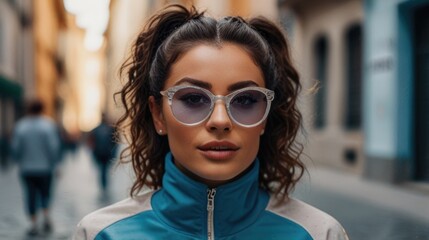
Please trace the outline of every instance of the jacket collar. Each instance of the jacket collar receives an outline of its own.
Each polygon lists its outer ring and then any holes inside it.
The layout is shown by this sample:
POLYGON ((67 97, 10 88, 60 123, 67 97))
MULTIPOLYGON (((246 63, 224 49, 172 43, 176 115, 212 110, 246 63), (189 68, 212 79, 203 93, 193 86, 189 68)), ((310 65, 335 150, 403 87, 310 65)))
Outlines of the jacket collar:
MULTIPOLYGON (((165 158, 165 173, 163 177, 163 187, 155 193, 152 199, 152 207, 156 215, 169 226, 183 233, 195 235, 207 235, 207 230, 208 214, 207 210, 208 196, 208 192, 209 188, 205 185, 190 178, 184 174, 174 165, 171 153, 168 153, 165 158)), ((252 165, 250 170, 240 178, 233 182, 217 187, 214 199, 214 226, 215 236, 219 237, 231 235, 244 229, 256 221, 259 215, 265 208, 268 203, 269 197, 268 193, 259 188, 258 178, 259 172, 259 160, 256 159, 252 165)))

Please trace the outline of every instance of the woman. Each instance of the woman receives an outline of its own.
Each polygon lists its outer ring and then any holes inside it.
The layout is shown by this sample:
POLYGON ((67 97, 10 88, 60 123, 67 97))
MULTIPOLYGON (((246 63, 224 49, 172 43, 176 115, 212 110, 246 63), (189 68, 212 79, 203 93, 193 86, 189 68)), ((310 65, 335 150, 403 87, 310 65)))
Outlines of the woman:
POLYGON ((189 10, 179 5, 172 5, 152 17, 146 28, 138 37, 133 48, 133 54, 120 71, 126 74, 128 81, 120 93, 126 112, 119 122, 123 124, 128 123, 130 133, 128 150, 136 176, 131 192, 131 198, 90 214, 81 221, 75 234, 75 239, 348 239, 343 229, 337 221, 325 213, 290 197, 289 193, 304 172, 304 167, 299 158, 303 148, 294 141, 301 124, 301 115, 295 106, 300 87, 299 76, 291 64, 287 43, 279 28, 269 21, 260 17, 246 21, 239 17, 226 17, 216 21, 193 8, 189 10), (154 189, 144 194, 138 194, 143 187, 154 189))

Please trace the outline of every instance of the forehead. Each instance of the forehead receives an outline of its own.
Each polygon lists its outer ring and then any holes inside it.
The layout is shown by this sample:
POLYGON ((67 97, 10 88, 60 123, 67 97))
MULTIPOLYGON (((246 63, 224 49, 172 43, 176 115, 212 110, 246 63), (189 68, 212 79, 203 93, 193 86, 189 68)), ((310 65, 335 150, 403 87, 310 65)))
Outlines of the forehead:
POLYGON ((195 79, 209 83, 212 87, 212 90, 225 93, 227 87, 242 81, 252 81, 258 86, 265 87, 265 84, 262 71, 257 65, 250 54, 244 48, 237 44, 225 43, 220 46, 201 44, 197 45, 181 55, 175 63, 171 67, 169 76, 166 81, 165 88, 179 84, 183 78, 188 78, 195 79))

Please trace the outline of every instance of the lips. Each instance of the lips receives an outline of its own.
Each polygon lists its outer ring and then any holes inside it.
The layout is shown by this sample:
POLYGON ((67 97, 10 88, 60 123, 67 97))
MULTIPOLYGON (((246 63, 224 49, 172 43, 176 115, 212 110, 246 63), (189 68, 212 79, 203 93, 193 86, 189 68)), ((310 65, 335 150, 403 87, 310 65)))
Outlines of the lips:
POLYGON ((205 144, 198 147, 202 155, 209 159, 216 160, 226 160, 231 158, 235 156, 236 153, 239 148, 238 146, 230 142, 226 141, 214 141, 205 144))

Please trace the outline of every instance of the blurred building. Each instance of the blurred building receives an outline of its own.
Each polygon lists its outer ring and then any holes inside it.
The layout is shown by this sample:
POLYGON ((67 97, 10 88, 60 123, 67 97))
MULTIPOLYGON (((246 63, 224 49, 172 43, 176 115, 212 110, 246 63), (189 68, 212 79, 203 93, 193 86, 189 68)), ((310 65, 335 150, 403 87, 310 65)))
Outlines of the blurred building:
POLYGON ((105 92, 107 71, 106 66, 106 47, 107 43, 105 37, 106 31, 110 16, 110 0, 96 1, 87 1, 63 0, 67 15, 66 15, 68 30, 64 37, 67 42, 64 52, 65 58, 65 67, 64 69, 67 79, 59 88, 64 104, 61 121, 68 132, 77 136, 81 132, 87 132, 98 125, 101 119, 101 114, 105 109, 105 102, 106 96, 105 92))
POLYGON ((65 25, 62 1, 58 0, 41 0, 37 1, 21 0, 2 0, 0 4, 0 145, 2 164, 6 162, 7 149, 8 141, 16 121, 23 113, 23 104, 25 100, 35 97, 40 97, 47 107, 45 113, 53 118, 57 117, 59 103, 57 91, 57 83, 62 78, 61 58, 58 47, 58 38, 65 25))
POLYGON ((428 86, 429 74, 429 0, 374 1, 365 1, 364 5, 366 18, 365 23, 364 80, 365 135, 365 153, 367 157, 365 172, 369 177, 391 181, 412 180, 429 182, 429 117, 428 113, 429 105, 429 90, 428 86))
POLYGON ((29 38, 33 38, 33 61, 34 71, 30 78, 33 78, 34 84, 33 88, 26 86, 24 90, 29 92, 25 95, 28 96, 34 95, 42 99, 46 106, 45 113, 58 121, 60 117, 62 106, 62 102, 59 95, 58 88, 60 82, 65 80, 64 69, 64 54, 65 42, 63 36, 66 30, 66 14, 62 0, 41 0, 35 1, 21 0, 24 2, 28 2, 32 3, 33 18, 30 20, 32 25, 33 33, 29 38))
POLYGON ((427 81, 429 77, 429 1, 397 0, 279 0, 280 17, 291 38, 295 58, 304 83, 303 107, 305 115, 305 126, 308 132, 308 153, 314 160, 371 178, 388 182, 409 181, 429 181, 429 117, 427 113, 429 108, 427 81), (313 94, 305 91, 316 85, 319 84, 317 93, 313 94))
POLYGON ((363 4, 361 0, 332 0, 314 1, 310 0, 298 1, 279 1, 280 18, 289 36, 295 61, 302 78, 303 86, 303 98, 301 102, 304 115, 305 127, 308 132, 308 139, 307 152, 316 162, 323 162, 353 172, 362 173, 364 161, 362 115, 361 97, 362 93, 361 87, 362 81, 361 65, 363 46, 363 33, 364 15, 363 4), (314 87, 318 88, 317 93, 309 91, 314 87))
POLYGON ((21 45, 24 36, 29 30, 26 19, 30 18, 30 11, 16 1, 0 1, 0 161, 2 166, 6 164, 6 158, 8 146, 8 142, 14 123, 19 116, 19 108, 21 104, 23 96, 23 92, 22 85, 24 76, 29 73, 24 70, 24 59, 29 58, 33 56, 21 48, 29 46, 27 45, 21 45))

